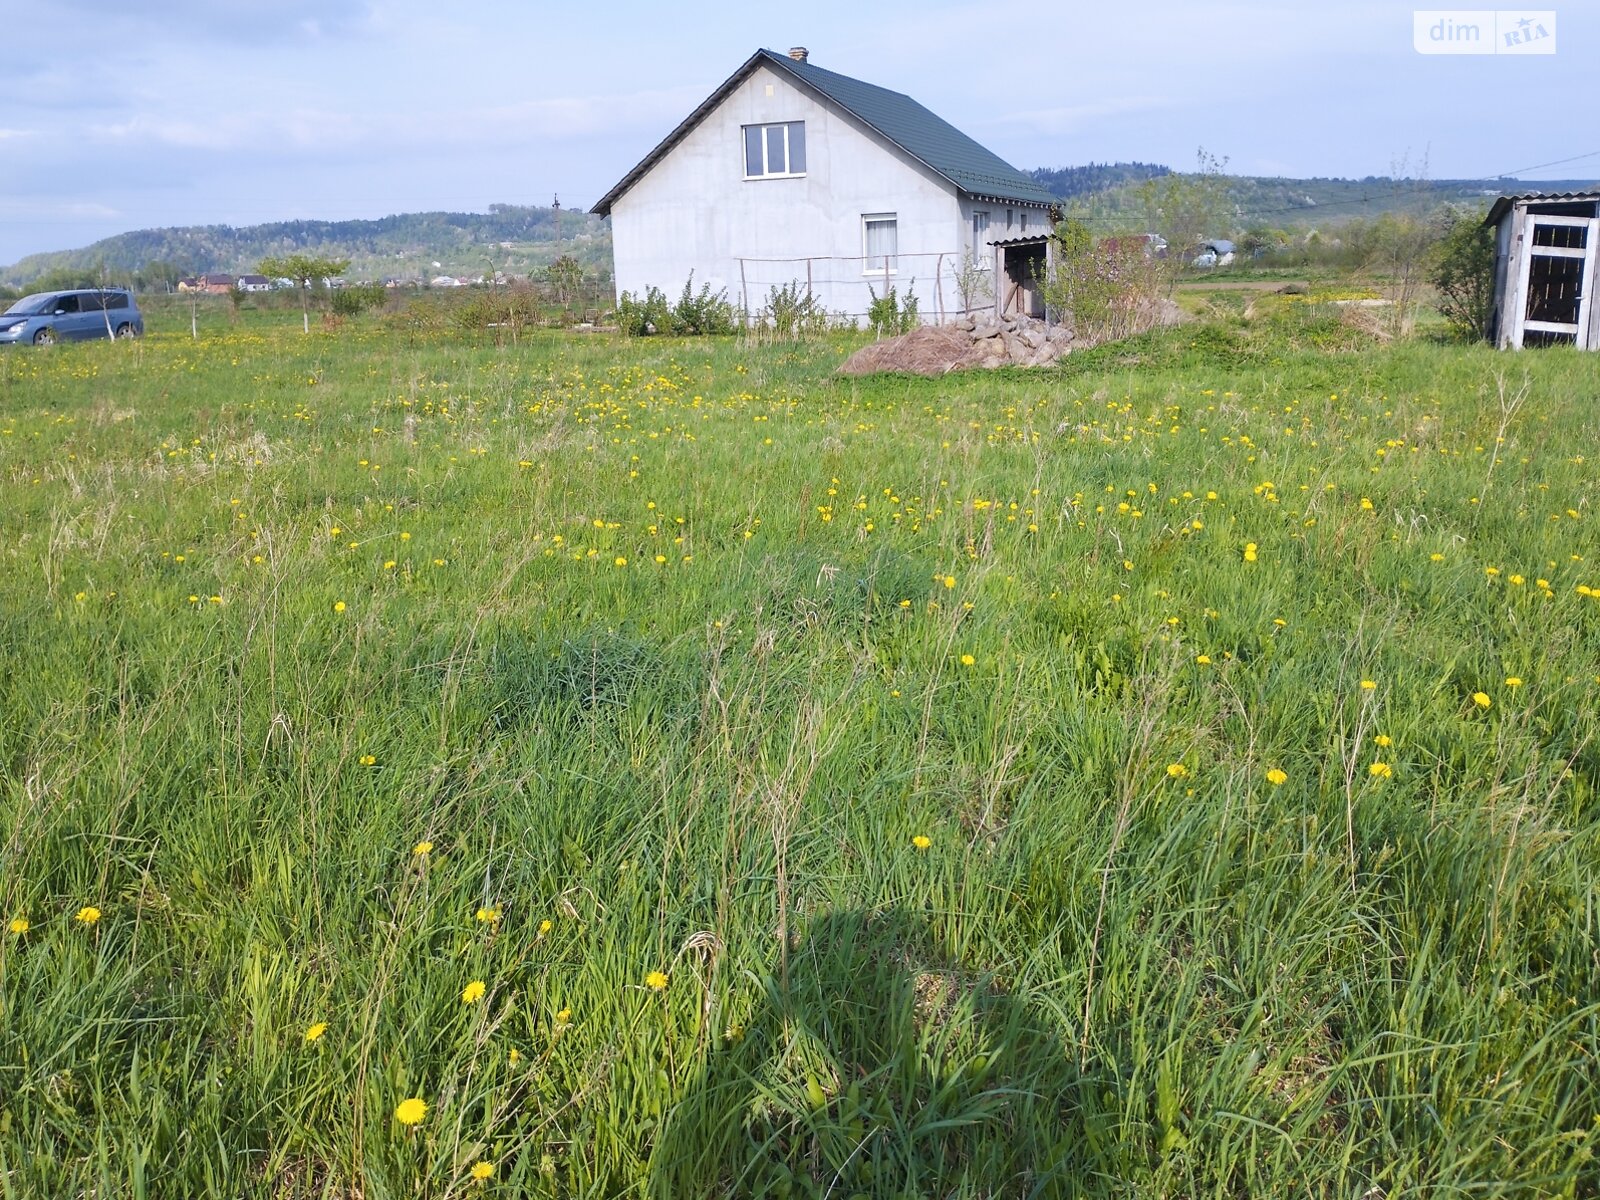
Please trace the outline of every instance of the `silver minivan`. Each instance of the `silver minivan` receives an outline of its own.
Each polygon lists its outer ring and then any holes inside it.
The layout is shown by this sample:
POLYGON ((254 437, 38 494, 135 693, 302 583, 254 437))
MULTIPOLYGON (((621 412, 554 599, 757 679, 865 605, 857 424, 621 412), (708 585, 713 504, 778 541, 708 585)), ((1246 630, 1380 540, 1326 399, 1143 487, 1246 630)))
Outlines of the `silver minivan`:
POLYGON ((45 345, 60 341, 81 340, 109 337, 130 338, 144 334, 144 321, 131 292, 124 289, 79 289, 32 294, 15 301, 0 317, 0 344, 25 343, 45 345))

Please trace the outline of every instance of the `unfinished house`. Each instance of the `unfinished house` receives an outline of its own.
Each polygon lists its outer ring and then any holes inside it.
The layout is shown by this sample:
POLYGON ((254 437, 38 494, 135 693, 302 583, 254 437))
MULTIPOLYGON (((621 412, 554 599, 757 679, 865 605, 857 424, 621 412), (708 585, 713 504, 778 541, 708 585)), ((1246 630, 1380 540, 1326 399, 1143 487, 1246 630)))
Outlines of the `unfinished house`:
POLYGON ((1485 223, 1497 229, 1494 299, 1487 334, 1497 347, 1514 349, 1550 345, 1574 345, 1581 349, 1600 350, 1600 306, 1592 302, 1600 282, 1600 192, 1537 194, 1502 197, 1493 206, 1485 223))
POLYGON ((759 312, 778 288, 809 297, 831 313, 860 321, 889 288, 916 295, 924 321, 942 322, 973 311, 1042 314, 1037 284, 1046 264, 1056 202, 1048 190, 904 94, 817 67, 799 47, 786 54, 758 50, 590 209, 612 220, 616 289, 641 294, 653 284, 674 298, 692 275, 695 290, 705 283, 750 313, 759 312))

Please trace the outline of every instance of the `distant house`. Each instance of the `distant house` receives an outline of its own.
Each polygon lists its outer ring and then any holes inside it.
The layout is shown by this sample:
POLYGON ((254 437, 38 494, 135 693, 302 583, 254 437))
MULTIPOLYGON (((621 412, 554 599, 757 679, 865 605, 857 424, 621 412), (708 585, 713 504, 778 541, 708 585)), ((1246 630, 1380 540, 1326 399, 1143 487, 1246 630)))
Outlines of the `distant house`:
POLYGON ((262 274, 247 274, 238 277, 237 284, 239 290, 246 292, 264 292, 272 290, 272 281, 262 274))
POLYGON ((197 290, 210 294, 226 294, 233 290, 237 279, 231 274, 209 273, 199 277, 197 290))
POLYGON ((186 277, 178 279, 177 288, 178 292, 192 292, 201 290, 201 285, 200 280, 196 277, 186 277))
POLYGON ((1595 290, 1600 289, 1600 192, 1576 193, 1534 193, 1500 198, 1491 208, 1485 223, 1496 230, 1494 300, 1486 336, 1501 348, 1519 349, 1542 345, 1563 344, 1600 351, 1600 306, 1594 303, 1595 290))
POLYGON ((1199 250, 1192 262, 1193 266, 1204 268, 1226 267, 1235 261, 1236 253, 1235 244, 1229 239, 1212 239, 1201 243, 1199 250))
POLYGON ((654 285, 674 297, 689 279, 728 291, 734 303, 757 312, 775 287, 793 286, 832 312, 864 317, 875 293, 915 291, 924 319, 953 317, 974 301, 973 271, 988 274, 982 305, 1010 311, 1044 312, 1033 282, 1045 263, 1056 202, 1049 191, 906 95, 814 66, 802 47, 785 54, 759 49, 590 209, 612 221, 616 289, 637 294, 654 285))

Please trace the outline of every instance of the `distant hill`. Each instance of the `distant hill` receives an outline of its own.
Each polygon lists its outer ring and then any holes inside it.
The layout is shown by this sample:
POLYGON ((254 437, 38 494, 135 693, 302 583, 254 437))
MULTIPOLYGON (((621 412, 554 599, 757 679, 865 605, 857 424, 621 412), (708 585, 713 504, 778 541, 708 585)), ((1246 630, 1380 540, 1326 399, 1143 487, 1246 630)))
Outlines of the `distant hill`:
POLYGON ((249 271, 264 257, 297 252, 351 260, 351 279, 426 278, 442 273, 475 276, 499 271, 521 275, 537 271, 562 253, 575 255, 588 271, 611 269, 610 228, 604 221, 581 212, 563 210, 558 219, 552 208, 495 204, 485 213, 430 212, 395 215, 372 220, 323 221, 296 220, 241 227, 221 225, 148 229, 116 235, 80 249, 31 255, 0 271, 0 284, 19 286, 56 271, 98 271, 102 264, 110 277, 127 281, 153 263, 168 264, 182 274, 249 271))
POLYGON ((1064 200, 1111 190, 1123 185, 1140 183, 1147 179, 1169 175, 1173 172, 1168 166, 1135 162, 1119 163, 1106 164, 1092 163, 1086 165, 1056 168, 1035 168, 1026 172, 1030 177, 1047 188, 1058 198, 1064 200))
MULTIPOLYGON (((1324 226, 1398 211, 1423 216, 1446 204, 1487 209, 1497 195, 1534 191, 1563 191, 1593 189, 1598 185, 1590 180, 1421 180, 1371 176, 1362 179, 1229 176, 1228 188, 1233 207, 1232 225, 1235 233, 1252 227, 1301 228, 1324 226)), ((1146 209, 1139 190, 1143 180, 1171 172, 1141 164, 1115 164, 1098 170, 1125 170, 1128 177, 1099 190, 1073 191, 1047 181, 1046 177, 1065 172, 1032 172, 1060 196, 1069 211, 1106 225, 1142 226, 1146 209)))

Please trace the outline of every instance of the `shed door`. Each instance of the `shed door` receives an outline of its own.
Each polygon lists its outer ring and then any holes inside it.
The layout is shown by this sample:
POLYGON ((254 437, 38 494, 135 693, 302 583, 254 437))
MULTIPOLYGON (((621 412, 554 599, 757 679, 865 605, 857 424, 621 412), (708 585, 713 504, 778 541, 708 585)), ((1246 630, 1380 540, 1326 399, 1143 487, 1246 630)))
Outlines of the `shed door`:
POLYGON ((1580 349, 1597 348, 1590 346, 1591 319, 1597 252, 1600 247, 1600 219, 1570 216, 1528 215, 1525 231, 1518 292, 1523 299, 1520 324, 1513 345, 1575 344, 1580 349))

